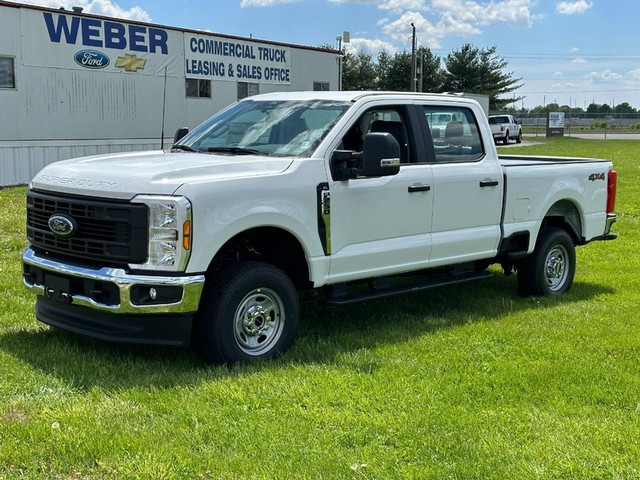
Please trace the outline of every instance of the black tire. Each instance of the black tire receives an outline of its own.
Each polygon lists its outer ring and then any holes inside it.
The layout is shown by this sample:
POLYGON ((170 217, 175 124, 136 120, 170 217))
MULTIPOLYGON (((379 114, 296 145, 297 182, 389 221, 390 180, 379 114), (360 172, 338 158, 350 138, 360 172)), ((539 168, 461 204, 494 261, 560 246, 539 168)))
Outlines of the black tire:
POLYGON ((507 145, 509 142, 509 132, 508 129, 505 133, 503 140, 504 145, 507 145))
POLYGON ((233 264, 215 275, 205 286, 194 330, 194 342, 205 361, 212 363, 244 363, 262 359, 272 359, 287 350, 294 342, 298 329, 300 312, 298 296, 295 287, 284 272, 268 264, 250 261, 233 264))
POLYGON ((522 143, 522 132, 521 130, 516 138, 516 143, 518 143, 518 144, 522 143))
POLYGON ((552 227, 542 228, 539 235, 534 252, 526 258, 518 268, 518 289, 520 294, 524 296, 533 295, 539 296, 560 294, 569 290, 573 282, 576 266, 575 245, 569 234, 563 229, 552 227))

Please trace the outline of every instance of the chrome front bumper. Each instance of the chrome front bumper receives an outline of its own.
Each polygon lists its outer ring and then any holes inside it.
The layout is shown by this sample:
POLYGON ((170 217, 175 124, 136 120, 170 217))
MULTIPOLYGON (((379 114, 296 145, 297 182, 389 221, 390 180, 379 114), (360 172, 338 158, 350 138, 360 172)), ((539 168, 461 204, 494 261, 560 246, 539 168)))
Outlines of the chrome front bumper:
POLYGON ((197 311, 205 278, 204 274, 185 276, 158 276, 128 274, 123 269, 106 267, 95 269, 62 263, 41 257, 28 247, 23 254, 23 279, 26 287, 38 294, 66 304, 86 307, 95 310, 117 314, 178 314, 193 313, 197 311), (112 292, 108 301, 103 301, 104 291, 112 292), (161 292, 170 292, 163 300, 161 292))

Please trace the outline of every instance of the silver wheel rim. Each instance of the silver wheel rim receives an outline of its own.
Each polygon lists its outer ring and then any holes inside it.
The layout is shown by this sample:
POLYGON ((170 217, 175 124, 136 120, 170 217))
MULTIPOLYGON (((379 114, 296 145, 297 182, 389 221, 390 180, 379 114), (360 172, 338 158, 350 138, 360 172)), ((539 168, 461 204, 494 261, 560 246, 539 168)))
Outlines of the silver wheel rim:
POLYGON ((550 291, 557 291, 561 289, 565 283, 568 275, 568 251, 563 245, 555 245, 548 253, 545 264, 545 280, 550 291))
POLYGON ((234 337, 238 346, 245 354, 255 356, 261 355, 271 350, 280 338, 283 330, 285 319, 285 312, 284 305, 279 295, 273 290, 266 288, 258 288, 247 294, 239 304, 234 317, 234 337))

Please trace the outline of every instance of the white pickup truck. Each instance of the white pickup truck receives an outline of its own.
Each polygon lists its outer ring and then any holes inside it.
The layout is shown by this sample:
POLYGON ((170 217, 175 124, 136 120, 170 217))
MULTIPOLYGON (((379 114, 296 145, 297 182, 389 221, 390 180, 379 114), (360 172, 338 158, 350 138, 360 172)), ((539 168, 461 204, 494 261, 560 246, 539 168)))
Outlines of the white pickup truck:
POLYGON ((510 139, 514 139, 518 143, 522 143, 522 132, 520 123, 511 115, 491 115, 489 118, 489 123, 494 140, 497 144, 501 140, 505 145, 508 144, 510 139))
POLYGON ((476 101, 453 95, 364 92, 302 92, 259 95, 236 102, 187 134, 180 128, 171 150, 116 154, 68 160, 48 165, 33 178, 27 194, 27 248, 23 255, 24 284, 37 294, 36 317, 47 324, 103 340, 185 346, 193 341, 207 362, 240 362, 273 357, 290 347, 296 335, 300 314, 298 291, 318 290, 329 304, 337 305, 485 278, 489 264, 500 264, 507 274, 516 271, 519 292, 524 295, 560 294, 571 287, 576 265, 575 246, 613 238, 616 174, 610 161, 581 158, 498 156, 485 115, 476 101), (435 117, 452 119, 433 137, 430 125, 435 117))

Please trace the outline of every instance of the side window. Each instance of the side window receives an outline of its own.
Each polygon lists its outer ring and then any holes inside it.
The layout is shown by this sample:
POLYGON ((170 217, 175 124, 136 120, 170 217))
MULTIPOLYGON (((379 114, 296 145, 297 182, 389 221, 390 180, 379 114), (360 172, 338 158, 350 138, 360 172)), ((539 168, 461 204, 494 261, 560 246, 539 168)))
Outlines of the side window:
POLYGON ((15 58, 6 56, 0 56, 0 88, 14 89, 16 88, 15 73, 15 58))
POLYGON ((237 82, 237 99, 240 100, 247 97, 259 94, 259 84, 257 83, 241 82, 237 82))
POLYGON ((211 98, 211 80, 191 78, 186 78, 186 97, 191 98, 211 98))
POLYGON ((423 106, 427 122, 431 131, 436 162, 468 162, 480 160, 484 155, 483 148, 476 120, 471 110, 459 107, 423 106))
POLYGON ((371 132, 385 132, 389 133, 397 140, 400 147, 400 157, 401 163, 409 163, 411 160, 411 150, 404 107, 377 107, 367 110, 358 120, 345 135, 342 140, 342 144, 339 148, 345 150, 358 151, 362 151, 365 135, 371 132))

